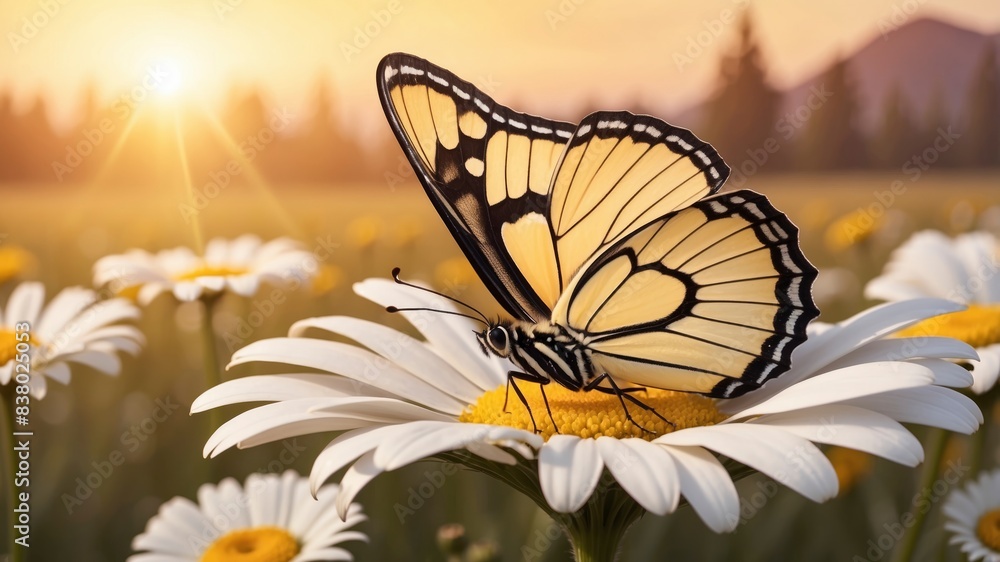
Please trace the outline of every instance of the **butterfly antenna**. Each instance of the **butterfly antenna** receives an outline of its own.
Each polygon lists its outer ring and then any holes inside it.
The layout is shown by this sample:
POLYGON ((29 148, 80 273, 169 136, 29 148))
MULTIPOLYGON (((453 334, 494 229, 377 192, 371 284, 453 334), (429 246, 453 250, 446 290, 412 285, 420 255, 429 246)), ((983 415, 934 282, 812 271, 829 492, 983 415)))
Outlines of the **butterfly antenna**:
POLYGON ((472 316, 461 312, 435 309, 429 308, 401 308, 393 306, 386 307, 387 312, 392 313, 407 311, 427 311, 454 315, 468 318, 477 322, 481 322, 485 325, 491 324, 484 314, 477 309, 466 303, 453 297, 437 291, 401 280, 399 276, 401 269, 397 267, 392 270, 392 277, 396 283, 402 285, 430 293, 456 303, 476 313, 479 317, 472 316))

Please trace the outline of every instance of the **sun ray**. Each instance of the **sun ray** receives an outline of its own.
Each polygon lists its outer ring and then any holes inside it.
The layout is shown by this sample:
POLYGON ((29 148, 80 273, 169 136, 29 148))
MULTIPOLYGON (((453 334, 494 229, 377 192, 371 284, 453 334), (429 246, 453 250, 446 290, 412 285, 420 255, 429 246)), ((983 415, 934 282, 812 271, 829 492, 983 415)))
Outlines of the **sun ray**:
MULTIPOLYGON (((173 117, 176 142, 183 175, 183 180, 185 187, 185 194, 190 205, 194 206, 195 202, 194 198, 195 188, 191 180, 191 176, 184 137, 182 133, 179 112, 175 111, 173 117)), ((200 221, 196 216, 193 220, 189 221, 192 228, 195 246, 200 254, 204 254, 204 238, 200 221)))
POLYGON ((278 197, 275 196, 268 183, 253 164, 251 159, 245 157, 236 142, 226 130, 222 123, 208 111, 202 108, 202 113, 207 122, 211 125, 212 130, 228 151, 233 159, 237 160, 249 180, 250 185, 256 190, 258 194, 265 198, 270 210, 275 213, 280 225, 299 238, 305 238, 305 232, 286 210, 278 197))

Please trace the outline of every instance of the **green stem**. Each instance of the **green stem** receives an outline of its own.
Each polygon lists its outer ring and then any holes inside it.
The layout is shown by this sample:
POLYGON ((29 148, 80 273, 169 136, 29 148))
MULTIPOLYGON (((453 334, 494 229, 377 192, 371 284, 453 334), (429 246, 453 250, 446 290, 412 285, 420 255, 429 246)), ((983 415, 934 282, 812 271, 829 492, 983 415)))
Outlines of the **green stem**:
MULTIPOLYGON (((215 304, 218 299, 218 295, 208 296, 202 298, 203 309, 201 332, 203 354, 203 367, 206 386, 205 391, 223 382, 218 363, 216 339, 212 322, 213 321, 215 304)), ((209 411, 209 437, 221 424, 221 415, 218 408, 214 408, 209 411)))
MULTIPOLYGON (((931 430, 927 447, 928 454, 925 460, 918 493, 923 494, 925 490, 931 489, 938 476, 939 470, 946 446, 948 433, 942 429, 935 428, 931 430)), ((914 523, 908 530, 893 555, 893 562, 903 562, 911 560, 919 538, 923 535, 922 530, 929 509, 916 511, 914 523)))
MULTIPOLYGON (((12 391, 14 382, 12 381, 7 385, 3 386, 2 399, 0 399, 0 438, 0 444, 3 448, 8 472, 6 476, 7 513, 12 517, 17 503, 18 488, 15 484, 15 475, 17 471, 17 459, 14 453, 12 409, 14 395, 12 391)), ((12 520, 8 526, 9 552, 7 562, 21 562, 24 558, 24 547, 14 542, 17 534, 13 528, 14 524, 12 520)))

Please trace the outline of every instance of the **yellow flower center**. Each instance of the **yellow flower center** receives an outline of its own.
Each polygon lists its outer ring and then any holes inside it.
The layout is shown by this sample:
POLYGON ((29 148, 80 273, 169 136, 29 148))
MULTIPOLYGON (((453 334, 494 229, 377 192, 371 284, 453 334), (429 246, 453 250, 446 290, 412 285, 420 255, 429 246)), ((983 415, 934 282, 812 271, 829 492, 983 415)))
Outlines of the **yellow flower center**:
POLYGON ((245 268, 237 268, 225 266, 216 266, 202 265, 192 270, 174 276, 174 281, 190 281, 202 277, 221 276, 221 277, 242 275, 250 271, 245 268))
POLYGON ((923 336, 943 336, 958 339, 974 347, 981 347, 1000 342, 1000 305, 981 305, 973 304, 966 310, 930 318, 899 332, 900 336, 918 337, 923 336))
MULTIPOLYGON (((576 435, 582 438, 596 438, 602 436, 618 438, 637 437, 649 440, 663 434, 682 429, 719 423, 726 418, 717 409, 713 400, 696 394, 655 389, 630 393, 675 425, 670 425, 654 413, 626 400, 629 413, 636 422, 651 433, 644 431, 626 418, 626 414, 618 397, 594 391, 584 392, 571 391, 557 384, 547 385, 545 390, 551 410, 550 418, 539 385, 522 383, 518 386, 523 391, 539 431, 546 440, 556 433, 553 423, 554 419, 560 433, 576 435)), ((461 422, 501 425, 532 431, 533 427, 529 412, 512 390, 506 412, 504 406, 508 388, 504 385, 485 393, 459 417, 461 422)))
POLYGON ((1000 551, 1000 508, 988 512, 980 517, 977 527, 977 535, 983 544, 994 551, 1000 551))
POLYGON ((296 539, 284 529, 273 527, 258 527, 256 528, 232 531, 217 539, 202 555, 200 562, 290 562, 298 553, 300 548, 296 539))
MULTIPOLYGON (((7 329, 0 328, 0 367, 15 358, 17 352, 17 344, 22 342, 17 341, 16 333, 7 329)), ((28 341, 22 343, 26 343, 35 348, 39 345, 36 338, 30 337, 28 341)))
POLYGON ((34 258, 30 253, 17 246, 8 245, 0 247, 0 283, 18 275, 25 270, 32 266, 34 258))

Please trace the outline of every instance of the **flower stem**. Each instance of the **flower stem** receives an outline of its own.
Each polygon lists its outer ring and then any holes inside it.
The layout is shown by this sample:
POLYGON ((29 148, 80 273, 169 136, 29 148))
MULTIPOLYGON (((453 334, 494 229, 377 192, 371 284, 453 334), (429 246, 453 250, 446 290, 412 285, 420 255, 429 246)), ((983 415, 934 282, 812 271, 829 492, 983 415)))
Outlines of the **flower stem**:
MULTIPOLYGON (((3 454, 5 458, 8 472, 5 476, 7 503, 7 512, 11 518, 17 505, 18 488, 15 484, 15 475, 17 471, 17 459, 14 453, 12 413, 13 415, 13 384, 4 385, 0 405, 0 444, 4 450, 3 454)), ((24 547, 14 542, 16 535, 13 520, 8 526, 9 552, 7 562, 21 562, 24 558, 24 547)))
POLYGON ((644 514, 644 510, 627 494, 622 491, 616 481, 600 485, 586 505, 574 514, 552 514, 555 520, 561 524, 569 537, 576 562, 613 562, 617 557, 622 539, 629 528, 644 514))
MULTIPOLYGON (((925 460, 918 493, 923 494, 925 490, 930 490, 937 478, 943 456, 946 448, 948 433, 942 429, 934 428, 930 432, 927 448, 928 454, 925 460)), ((911 560, 918 540, 923 535, 922 530, 929 509, 916 511, 914 523, 907 531, 894 553, 892 562, 903 562, 911 560)))
MULTIPOLYGON (((207 296, 202 299, 203 307, 202 324, 201 328, 203 365, 204 374, 206 386, 205 390, 216 386, 222 382, 222 378, 218 363, 215 335, 213 325, 214 309, 218 296, 207 296)), ((209 437, 221 424, 221 415, 218 408, 214 408, 209 411, 209 437)))

